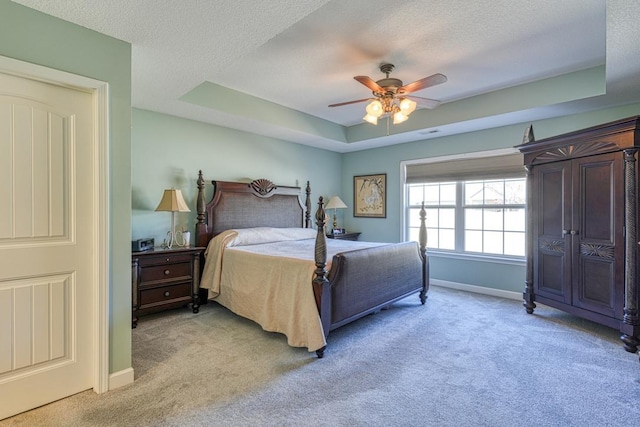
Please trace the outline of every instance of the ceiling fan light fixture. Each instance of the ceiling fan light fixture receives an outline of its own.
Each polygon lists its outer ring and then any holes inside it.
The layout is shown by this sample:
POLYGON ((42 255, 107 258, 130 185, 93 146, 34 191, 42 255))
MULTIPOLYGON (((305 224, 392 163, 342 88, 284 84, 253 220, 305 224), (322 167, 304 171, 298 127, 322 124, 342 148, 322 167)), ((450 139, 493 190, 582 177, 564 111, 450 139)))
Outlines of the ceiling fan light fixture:
POLYGON ((407 120, 408 119, 408 115, 403 113, 402 111, 397 111, 397 112, 393 114, 393 124, 399 124, 407 120))
POLYGON ((367 113, 367 115, 365 115, 363 119, 367 122, 374 125, 377 125, 378 117, 374 115, 367 113))
POLYGON ((401 98, 400 101, 399 106, 400 110, 403 114, 407 116, 411 114, 415 110, 417 106, 416 102, 408 98, 401 98))
MULTIPOLYGON (((389 123, 392 115, 394 124, 398 124, 407 120, 409 116, 417 107, 417 102, 406 97, 410 93, 425 89, 446 82, 448 78, 440 72, 405 85, 401 80, 388 76, 394 68, 394 64, 382 63, 379 68, 387 77, 376 81, 367 76, 357 75, 353 78, 371 90, 374 98, 368 98, 328 105, 334 107, 369 101, 371 101, 366 107, 366 114, 362 119, 369 123, 377 125, 378 119, 383 116, 387 118, 387 136, 389 132, 389 123)), ((435 108, 441 102, 427 98, 417 97, 428 102, 427 108, 435 108)))
POLYGON ((382 103, 378 100, 376 99, 367 105, 366 109, 367 115, 370 115, 379 118, 384 112, 382 103))

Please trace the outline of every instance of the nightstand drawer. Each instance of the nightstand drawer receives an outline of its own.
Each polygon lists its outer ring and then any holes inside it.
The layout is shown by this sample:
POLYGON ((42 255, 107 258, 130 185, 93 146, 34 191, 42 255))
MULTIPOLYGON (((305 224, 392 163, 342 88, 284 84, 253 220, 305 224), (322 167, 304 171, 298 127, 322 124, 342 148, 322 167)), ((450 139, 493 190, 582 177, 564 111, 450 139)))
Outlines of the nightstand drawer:
POLYGON ((143 307, 158 303, 164 303, 181 298, 184 298, 187 302, 191 297, 191 283, 188 282, 178 284, 141 290, 140 293, 140 305, 143 307))
POLYGON ((181 278, 190 278, 192 271, 192 265, 190 261, 184 262, 170 264, 147 266, 141 268, 140 277, 141 287, 144 283, 181 278))
POLYGON ((139 265, 142 267, 154 266, 173 263, 186 262, 191 262, 193 255, 186 253, 177 253, 169 251, 161 252, 156 252, 138 253, 139 261, 139 265), (145 254, 141 257, 140 254, 145 254))

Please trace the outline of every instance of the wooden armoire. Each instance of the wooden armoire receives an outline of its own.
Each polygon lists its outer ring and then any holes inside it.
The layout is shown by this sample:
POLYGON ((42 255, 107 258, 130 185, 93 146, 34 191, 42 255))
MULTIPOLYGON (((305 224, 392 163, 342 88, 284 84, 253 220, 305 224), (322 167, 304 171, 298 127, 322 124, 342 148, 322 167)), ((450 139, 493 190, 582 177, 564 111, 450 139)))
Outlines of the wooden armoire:
POLYGON ((640 146, 640 116, 536 141, 531 137, 517 148, 523 153, 527 177, 527 229, 526 252, 527 264, 524 297, 524 305, 528 313, 534 313, 535 301, 620 330, 625 350, 635 353, 640 343, 640 321, 638 315, 639 296, 638 287, 638 184, 639 180, 638 153, 640 146))

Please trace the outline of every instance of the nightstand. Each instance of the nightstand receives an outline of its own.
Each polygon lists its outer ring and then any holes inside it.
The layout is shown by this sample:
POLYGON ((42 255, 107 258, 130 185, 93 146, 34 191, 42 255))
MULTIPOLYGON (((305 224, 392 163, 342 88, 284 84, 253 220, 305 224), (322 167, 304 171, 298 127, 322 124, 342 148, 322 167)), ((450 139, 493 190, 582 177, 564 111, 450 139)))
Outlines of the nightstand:
POLYGON ((349 232, 340 234, 335 234, 329 233, 326 237, 331 239, 348 240, 357 241, 361 233, 359 232, 349 232))
POLYGON ((137 326, 138 316, 150 313, 183 306, 192 303, 193 313, 198 313, 199 309, 200 257, 205 249, 204 247, 196 247, 192 248, 159 249, 142 252, 132 252, 132 328, 137 326))

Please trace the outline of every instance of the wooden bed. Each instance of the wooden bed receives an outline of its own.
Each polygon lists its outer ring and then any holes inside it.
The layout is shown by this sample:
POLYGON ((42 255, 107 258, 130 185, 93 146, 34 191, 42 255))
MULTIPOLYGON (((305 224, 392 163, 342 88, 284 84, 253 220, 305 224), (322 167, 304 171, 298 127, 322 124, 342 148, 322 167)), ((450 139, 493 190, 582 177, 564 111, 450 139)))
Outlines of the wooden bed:
MULTIPOLYGON (((324 201, 321 196, 314 216, 317 232, 309 231, 315 238, 313 262, 316 266, 310 265, 313 273, 309 280, 325 338, 334 329, 388 306, 394 302, 417 293, 421 303, 425 304, 429 287, 428 257, 426 253, 426 232, 424 207, 421 211, 420 243, 408 242, 393 244, 379 244, 370 248, 346 250, 331 257, 331 269, 327 271, 327 241, 325 233, 325 220, 324 201)), ((311 217, 311 190, 307 181, 305 203, 301 202, 301 187, 275 186, 271 181, 263 179, 249 183, 212 181, 214 192, 209 203, 205 202, 205 181, 200 170, 198 180, 196 239, 197 246, 205 247, 215 237, 231 229, 248 229, 256 227, 293 228, 312 228, 311 217)), ((326 346, 315 349, 318 358, 323 357, 326 346)), ((329 245, 335 245, 334 239, 330 239, 329 245)))

